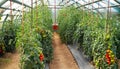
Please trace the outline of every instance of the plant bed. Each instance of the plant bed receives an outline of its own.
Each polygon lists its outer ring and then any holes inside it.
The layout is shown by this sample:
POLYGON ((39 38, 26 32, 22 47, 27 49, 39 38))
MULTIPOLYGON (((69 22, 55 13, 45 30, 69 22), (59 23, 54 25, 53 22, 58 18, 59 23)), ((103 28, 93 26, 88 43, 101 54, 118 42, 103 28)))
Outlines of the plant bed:
POLYGON ((54 32, 53 37, 53 42, 54 54, 52 62, 51 60, 49 67, 50 65, 50 69, 57 69, 55 68, 60 69, 79 69, 78 65, 77 64, 69 50, 65 44, 62 44, 60 39, 59 34, 58 34, 54 32))
POLYGON ((49 69, 49 64, 47 63, 45 63, 45 69, 49 69))

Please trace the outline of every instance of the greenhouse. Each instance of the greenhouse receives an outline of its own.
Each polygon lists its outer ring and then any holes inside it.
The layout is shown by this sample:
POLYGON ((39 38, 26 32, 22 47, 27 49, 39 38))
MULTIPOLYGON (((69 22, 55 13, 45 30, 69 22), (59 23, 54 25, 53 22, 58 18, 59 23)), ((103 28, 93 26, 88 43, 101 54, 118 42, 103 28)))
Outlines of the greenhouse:
POLYGON ((120 69, 120 0, 0 0, 0 69, 120 69))

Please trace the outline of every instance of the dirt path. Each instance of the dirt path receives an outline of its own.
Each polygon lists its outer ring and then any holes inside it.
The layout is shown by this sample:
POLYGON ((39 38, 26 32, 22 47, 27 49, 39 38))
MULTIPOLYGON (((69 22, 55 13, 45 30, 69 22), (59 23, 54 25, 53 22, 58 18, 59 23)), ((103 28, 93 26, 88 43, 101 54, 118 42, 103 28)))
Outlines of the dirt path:
POLYGON ((66 45, 61 43, 61 41, 59 35, 56 33, 54 33, 53 36, 53 42, 54 54, 54 58, 51 62, 50 65, 50 69, 79 69, 78 66, 75 61, 72 55, 66 45))
POLYGON ((0 69, 20 69, 19 66, 19 59, 20 57, 18 53, 16 52, 14 53, 7 53, 1 58, 0 59, 0 69))

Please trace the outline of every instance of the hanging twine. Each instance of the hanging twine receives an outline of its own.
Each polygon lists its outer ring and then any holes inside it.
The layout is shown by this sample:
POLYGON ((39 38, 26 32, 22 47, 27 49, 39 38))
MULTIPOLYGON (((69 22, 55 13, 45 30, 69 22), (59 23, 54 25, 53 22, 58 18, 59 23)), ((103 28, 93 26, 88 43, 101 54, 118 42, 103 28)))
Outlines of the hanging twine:
POLYGON ((12 11, 12 0, 10 0, 10 12, 11 24, 13 20, 12 11))
POLYGON ((106 27, 106 33, 109 33, 109 21, 110 17, 109 19, 110 13, 110 0, 108 0, 108 3, 107 14, 106 27))
POLYGON ((36 0, 36 25, 38 29, 38 8, 37 4, 38 0, 36 0))
MULTIPOLYGON (((90 24, 94 24, 94 20, 95 22, 94 17, 94 13, 93 9, 94 7, 92 3, 92 11, 91 15, 92 19, 92 23, 90 24)), ((94 2, 94 0, 91 1, 94 2)), ((93 27, 92 28, 93 30, 93 27)))
POLYGON ((33 0, 31 0, 31 27, 32 29, 33 19, 33 0))
POLYGON ((22 0, 22 31, 24 35, 24 4, 23 6, 24 0, 22 0))
POLYGON ((56 0, 54 0, 54 13, 55 23, 56 25, 56 0))

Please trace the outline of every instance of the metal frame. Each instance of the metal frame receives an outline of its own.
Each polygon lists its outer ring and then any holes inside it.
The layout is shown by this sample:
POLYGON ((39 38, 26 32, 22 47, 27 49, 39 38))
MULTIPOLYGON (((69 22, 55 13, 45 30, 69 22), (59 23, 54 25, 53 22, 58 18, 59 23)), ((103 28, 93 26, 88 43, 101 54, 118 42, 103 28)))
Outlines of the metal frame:
MULTIPOLYGON (((97 1, 91 2, 80 6, 77 8, 82 7, 88 5, 95 3, 102 1, 103 0, 99 0, 97 1)), ((84 2, 86 1, 84 0, 83 0, 84 2)))
MULTIPOLYGON (((63 1, 59 2, 60 3, 56 6, 60 6, 62 7, 59 7, 57 7, 57 9, 61 9, 63 7, 62 6, 65 6, 65 4, 71 3, 69 2, 71 1, 75 2, 73 3, 68 6, 66 7, 68 7, 75 4, 77 5, 77 9, 81 7, 83 7, 88 10, 92 10, 84 6, 90 5, 93 6, 90 4, 98 3, 103 1, 105 0, 99 0, 92 2, 82 5, 78 2, 77 2, 74 0, 69 0, 68 2, 64 2, 67 0, 61 0, 63 1), (60 5, 62 4, 63 2, 63 5, 60 5)), ((0 9, 11 10, 10 8, 2 7, 1 6, 6 2, 10 0, 2 0, 4 1, 0 2, 0 9)), ((114 6, 110 6, 111 9, 112 8, 113 8, 117 10, 119 13, 120 11, 120 5, 116 5, 114 6)), ((95 10, 99 13, 100 13, 98 9, 102 9, 106 8, 110 8, 109 7, 103 7, 99 4, 101 7, 92 9, 95 10)), ((22 2, 21 2, 17 0, 12 0, 12 2, 22 5, 22 2)), ((46 0, 48 3, 48 5, 47 6, 52 9, 55 7, 49 7, 54 5, 50 5, 50 1, 48 0, 46 0)), ((31 6, 24 4, 23 4, 25 7, 32 8, 31 6)), ((14 11, 22 12, 21 11, 21 10, 11 9, 14 11)), ((120 4, 120 1, 116 0, 113 1, 118 2, 116 3, 120 4)), ((39 1, 41 1, 41 3, 45 0, 38 0, 39 1)), ((81 0, 84 1, 85 3, 85 0, 81 0)), ((107 1, 106 0, 106 2, 107 2, 107 1)), ((36 2, 35 1, 35 3, 36 3, 36 2)), ((112 4, 112 3, 111 2, 111 4, 112 4)), ((9 15, 8 14, 8 16, 9 16, 9 15)))
MULTIPOLYGON (((17 0, 12 0, 12 2, 14 2, 18 4, 22 5, 22 2, 21 2, 17 0)), ((25 6, 31 8, 29 5, 23 4, 25 6)))
POLYGON ((17 11, 22 11, 20 10, 12 9, 4 7, 0 7, 0 9, 10 10, 17 11))
MULTIPOLYGON (((120 12, 120 7, 117 6, 120 6, 120 5, 115 5, 114 8, 115 9, 119 12, 120 12), (116 7, 115 8, 115 6, 116 6, 116 7)), ((114 5, 114 4, 110 2, 110 4, 114 5)), ((107 2, 107 1, 106 0, 106 2, 107 2)))
POLYGON ((116 7, 120 6, 120 5, 116 5, 114 6, 106 7, 94 8, 93 10, 99 9, 110 8, 116 7))
POLYGON ((116 2, 120 4, 120 2, 117 0, 113 0, 116 2))

